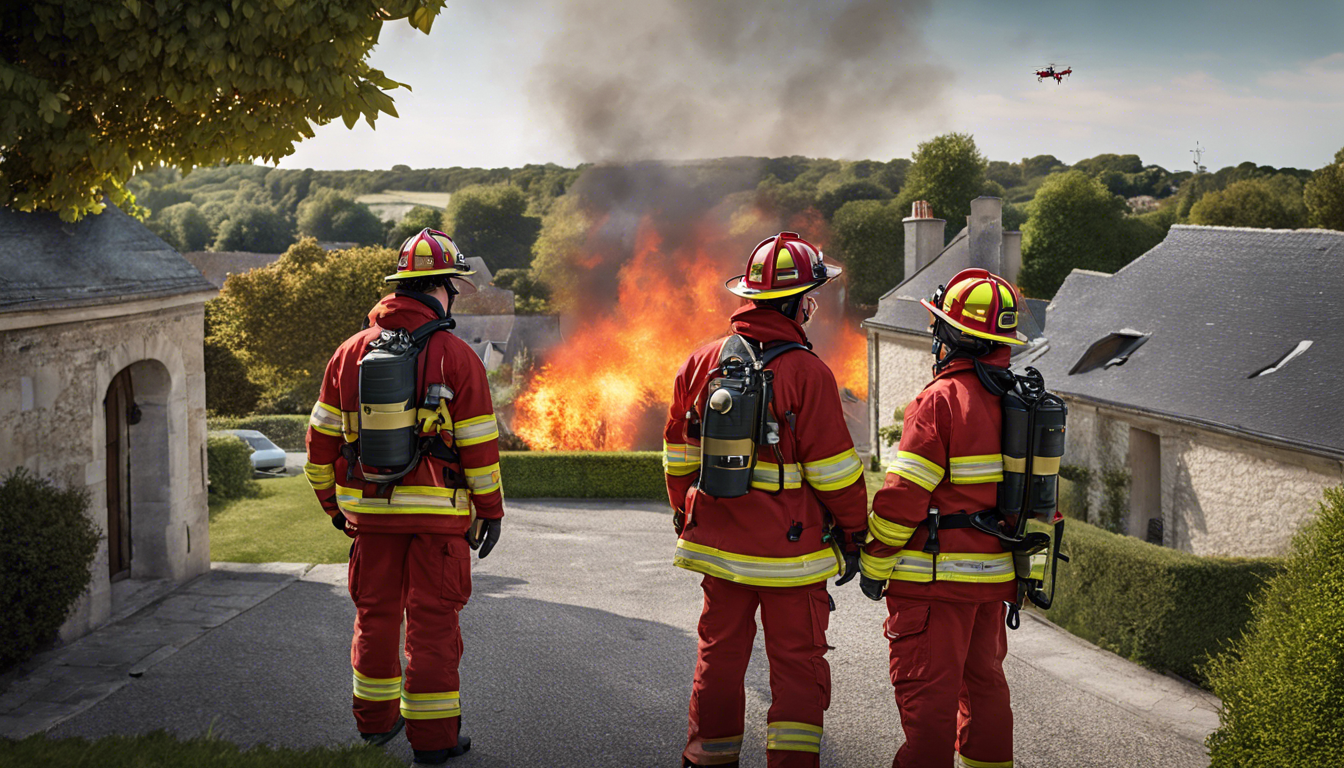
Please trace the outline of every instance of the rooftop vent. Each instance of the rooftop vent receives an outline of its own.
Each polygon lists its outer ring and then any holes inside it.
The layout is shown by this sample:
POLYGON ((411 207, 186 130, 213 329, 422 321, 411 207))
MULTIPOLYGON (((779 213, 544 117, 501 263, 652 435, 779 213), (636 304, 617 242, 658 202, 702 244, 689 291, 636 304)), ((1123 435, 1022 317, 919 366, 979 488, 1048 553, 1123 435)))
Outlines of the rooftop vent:
POLYGON ((1309 349, 1313 343, 1311 340, 1302 340, 1294 348, 1271 365, 1258 370, 1250 374, 1247 378, 1253 378, 1267 375, 1275 372, 1279 370, 1289 362, 1309 349))
POLYGON ((1099 368, 1108 369, 1113 366, 1122 365, 1127 361, 1129 356, 1147 341, 1152 335, 1129 329, 1124 329, 1118 332, 1112 333, 1092 344, 1088 349, 1069 371, 1069 375, 1084 373, 1099 368))

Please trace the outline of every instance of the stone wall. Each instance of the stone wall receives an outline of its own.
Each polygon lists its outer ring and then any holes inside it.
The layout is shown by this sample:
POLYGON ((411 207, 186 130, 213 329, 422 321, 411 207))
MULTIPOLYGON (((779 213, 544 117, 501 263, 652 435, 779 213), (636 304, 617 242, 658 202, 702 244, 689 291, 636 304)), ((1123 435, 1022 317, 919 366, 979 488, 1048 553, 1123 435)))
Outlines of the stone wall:
POLYGON ((877 436, 877 428, 891 426, 895 409, 905 407, 931 380, 932 357, 928 341, 911 336, 870 330, 869 337, 870 357, 870 382, 876 382, 876 386, 870 386, 870 440, 884 465, 895 456, 895 446, 887 447, 877 436))
POLYGON ((94 564, 91 588, 62 629, 62 640, 73 639, 106 621, 114 609, 108 572, 104 398, 114 376, 128 367, 141 420, 130 428, 130 484, 131 578, 186 580, 209 570, 209 541, 206 487, 203 346, 203 304, 197 302, 114 317, 0 331, 0 473, 22 466, 65 486, 84 486, 90 493, 90 514, 105 535, 94 564))

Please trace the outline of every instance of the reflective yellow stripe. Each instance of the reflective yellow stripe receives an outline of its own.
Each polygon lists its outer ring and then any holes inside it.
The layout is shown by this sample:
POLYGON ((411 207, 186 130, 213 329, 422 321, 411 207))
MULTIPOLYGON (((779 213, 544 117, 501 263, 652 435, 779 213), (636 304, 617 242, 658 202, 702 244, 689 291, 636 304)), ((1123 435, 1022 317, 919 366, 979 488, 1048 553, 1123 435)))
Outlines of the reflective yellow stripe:
POLYGON ((1013 768, 1013 760, 1006 761, 992 762, 974 760, 957 753, 956 756, 956 764, 954 768, 1013 768))
POLYGON ((937 581, 981 583, 997 583, 1015 580, 1016 575, 1011 553, 986 554, 978 553, 940 553, 937 557, 936 578, 933 558, 930 554, 913 550, 902 550, 897 553, 891 577, 895 580, 922 583, 937 581))
POLYGON ((484 443, 499 438, 497 422, 494 414, 489 414, 457 422, 453 427, 457 445, 463 447, 484 443))
POLYGON ((861 552, 860 563, 861 572, 869 578, 881 581, 886 581, 890 580, 893 569, 899 557, 895 555, 883 558, 870 554, 866 549, 861 552))
POLYGON ((674 563, 679 567, 739 583, 758 586, 799 586, 819 582, 837 574, 839 570, 833 550, 829 548, 798 557, 774 558, 742 555, 688 542, 678 539, 674 563))
MULTIPOLYGON (((757 461, 752 473, 751 487, 762 490, 771 491, 779 490, 780 475, 779 471, 780 465, 771 462, 757 461)), ((803 471, 799 464, 784 464, 784 489, 797 489, 802 487, 803 471)))
POLYGON ((797 751, 819 753, 823 731, 821 727, 805 723, 785 721, 767 723, 767 750, 797 751))
POLYGON ((1029 578, 1039 580, 1044 580, 1047 561, 1047 555, 1044 553, 1033 554, 1030 559, 1029 578))
POLYGON ((1046 476, 1058 474, 1061 460, 1061 457, 1053 457, 1033 456, 1032 474, 1046 476))
POLYGON ((699 446, 684 444, 671 444, 664 441, 663 446, 664 450, 663 465, 665 473, 672 476, 684 476, 699 470, 701 457, 701 450, 699 446))
POLYGON ((717 756, 731 755, 735 756, 740 753, 743 738, 742 734, 736 736, 711 739, 699 739, 698 744, 700 751, 717 756))
POLYGON ((432 693, 418 693, 402 692, 401 697, 400 711, 403 718, 424 720, 457 717, 461 715, 460 696, 458 691, 432 693))
POLYGON ((495 463, 484 467, 474 468, 464 468, 464 473, 471 493, 475 495, 484 495, 501 488, 501 482, 499 464, 495 463))
POLYGON ((338 437, 342 435, 342 413, 339 409, 319 401, 315 402, 310 415, 309 427, 323 434, 338 437))
POLYGON ((847 487, 862 478, 863 474, 862 464, 853 448, 844 452, 818 461, 802 463, 803 472, 809 484, 819 491, 833 491, 847 487))
POLYGON ((954 484, 960 484, 997 483, 1003 480, 1004 463, 1002 454, 950 457, 950 481, 954 484))
POLYGON ((873 510, 868 517, 868 529, 877 540, 894 547, 902 547, 914 532, 915 528, 899 524, 878 516, 873 510))
POLYGON ((368 677, 354 670, 353 675, 353 692, 355 697, 370 701, 386 701, 398 699, 401 695, 402 677, 388 678, 374 678, 368 677))
POLYGON ((347 442, 353 442, 357 440, 359 435, 359 412, 341 412, 342 422, 342 432, 347 442))
POLYGON ((888 466, 888 473, 893 473, 905 478, 931 492, 942 481, 945 471, 941 466, 915 453, 904 451, 898 451, 898 457, 888 466))
POLYGON ((399 486, 394 488, 389 499, 377 498, 364 498, 361 490, 336 485, 338 506, 343 510, 363 514, 415 514, 470 515, 470 497, 467 489, 449 489, 426 486, 399 486))
POLYGON ((308 462, 305 465, 305 474, 311 486, 316 490, 324 490, 332 488, 335 483, 335 472, 333 464, 321 465, 308 462))

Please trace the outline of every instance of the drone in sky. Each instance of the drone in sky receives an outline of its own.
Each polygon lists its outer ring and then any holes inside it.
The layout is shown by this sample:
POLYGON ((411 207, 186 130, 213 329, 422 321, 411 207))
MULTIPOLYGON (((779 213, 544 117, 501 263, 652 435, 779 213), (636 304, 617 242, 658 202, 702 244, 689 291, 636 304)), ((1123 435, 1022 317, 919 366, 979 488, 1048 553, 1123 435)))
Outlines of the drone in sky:
POLYGON ((1071 66, 1061 70, 1056 70, 1055 65, 1052 63, 1042 69, 1033 70, 1033 74, 1037 75, 1038 83, 1049 78, 1054 78, 1057 84, 1061 83, 1064 77, 1069 75, 1073 72, 1071 66))

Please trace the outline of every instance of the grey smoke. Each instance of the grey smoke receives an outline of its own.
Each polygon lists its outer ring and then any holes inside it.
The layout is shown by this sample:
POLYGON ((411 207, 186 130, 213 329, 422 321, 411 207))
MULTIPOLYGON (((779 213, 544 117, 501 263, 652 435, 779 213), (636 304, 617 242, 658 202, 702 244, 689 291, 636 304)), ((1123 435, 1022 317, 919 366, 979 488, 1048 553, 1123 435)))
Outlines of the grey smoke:
POLYGON ((547 4, 555 21, 531 84, 533 96, 569 135, 579 156, 591 161, 803 154, 813 156, 865 158, 871 148, 884 146, 936 107, 947 73, 935 66, 920 30, 929 13, 930 0, 561 0, 547 4))

